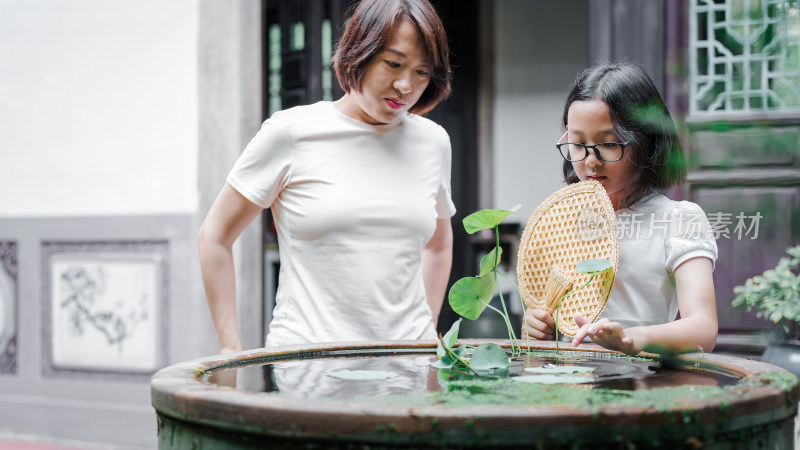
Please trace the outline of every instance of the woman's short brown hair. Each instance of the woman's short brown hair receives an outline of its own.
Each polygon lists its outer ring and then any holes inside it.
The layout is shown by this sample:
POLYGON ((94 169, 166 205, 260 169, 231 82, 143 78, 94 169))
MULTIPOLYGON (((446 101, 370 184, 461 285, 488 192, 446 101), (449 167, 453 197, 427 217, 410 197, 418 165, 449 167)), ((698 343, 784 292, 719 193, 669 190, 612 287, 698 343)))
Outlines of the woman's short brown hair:
POLYGON ((413 113, 424 114, 431 110, 449 95, 451 71, 449 64, 449 47, 443 25, 437 13, 428 0, 363 0, 354 11, 339 42, 333 59, 333 63, 340 86, 346 93, 355 90, 360 92, 367 66, 374 56, 385 49, 389 45, 394 29, 406 18, 419 29, 426 54, 432 66, 430 73, 430 82, 418 101, 408 110, 413 113))

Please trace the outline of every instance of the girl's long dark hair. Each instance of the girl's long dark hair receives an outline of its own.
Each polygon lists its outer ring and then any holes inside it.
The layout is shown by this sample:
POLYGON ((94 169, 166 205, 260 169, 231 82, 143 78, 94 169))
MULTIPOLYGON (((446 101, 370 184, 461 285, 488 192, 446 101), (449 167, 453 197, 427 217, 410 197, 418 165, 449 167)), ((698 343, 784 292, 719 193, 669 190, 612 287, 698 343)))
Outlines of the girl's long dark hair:
MULTIPOLYGON (((629 63, 615 63, 597 66, 584 70, 576 79, 569 93, 563 112, 563 125, 567 126, 568 111, 573 102, 599 100, 607 105, 615 133, 627 145, 625 149, 634 169, 626 182, 619 208, 631 207, 651 192, 663 192, 675 184, 683 181, 685 177, 685 158, 673 120, 653 81, 641 66, 629 63)), ((564 161, 563 170, 566 183, 571 184, 579 181, 570 162, 564 161)))

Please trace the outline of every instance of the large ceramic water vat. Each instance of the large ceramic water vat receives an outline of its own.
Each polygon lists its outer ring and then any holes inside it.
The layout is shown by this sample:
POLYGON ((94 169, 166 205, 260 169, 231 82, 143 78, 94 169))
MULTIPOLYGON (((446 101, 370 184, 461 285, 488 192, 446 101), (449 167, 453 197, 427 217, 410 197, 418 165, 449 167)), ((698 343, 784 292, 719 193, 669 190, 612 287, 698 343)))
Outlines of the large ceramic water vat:
MULTIPOLYGON (((648 359, 630 359, 587 343, 576 349, 562 345, 560 358, 553 358, 554 343, 538 341, 511 376, 522 375, 523 366, 551 362, 566 364, 576 361, 596 369, 593 382, 551 385, 508 382, 508 377, 477 379, 431 368, 429 364, 435 357, 435 341, 354 343, 278 347, 205 358, 168 367, 158 372, 152 379, 152 401, 158 416, 159 449, 263 448, 449 448, 698 448, 709 449, 792 448, 794 423, 798 399, 797 378, 778 367, 755 361, 710 354, 683 355, 677 365, 648 359), (377 370, 398 375, 392 379, 363 381, 343 380, 329 376, 331 372, 347 368, 377 370), (240 370, 236 387, 225 386, 213 381, 236 377, 240 370)), ((464 340, 468 345, 486 342, 464 340)))

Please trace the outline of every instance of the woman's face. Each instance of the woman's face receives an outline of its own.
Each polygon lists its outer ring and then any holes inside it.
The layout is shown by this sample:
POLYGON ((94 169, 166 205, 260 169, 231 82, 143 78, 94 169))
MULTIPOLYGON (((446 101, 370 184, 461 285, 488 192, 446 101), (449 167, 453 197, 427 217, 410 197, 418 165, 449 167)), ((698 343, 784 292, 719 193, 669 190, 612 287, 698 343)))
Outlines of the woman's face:
MULTIPOLYGON (((568 112, 566 141, 590 145, 606 142, 621 142, 614 130, 607 105, 598 99, 588 101, 576 101, 571 104, 568 112)), ((632 170, 632 164, 630 160, 630 147, 625 147, 623 158, 618 161, 609 162, 598 159, 595 153, 590 148, 589 153, 585 160, 572 162, 573 169, 581 181, 591 179, 600 182, 604 187, 611 200, 615 210, 619 208, 619 202, 624 192, 625 184, 632 170)))
POLYGON ((395 121, 416 103, 429 84, 431 67, 425 53, 420 33, 412 23, 406 19, 396 27, 386 48, 374 56, 368 65, 363 78, 360 92, 353 90, 345 95, 338 103, 338 107, 346 115, 372 125, 391 123, 395 121))

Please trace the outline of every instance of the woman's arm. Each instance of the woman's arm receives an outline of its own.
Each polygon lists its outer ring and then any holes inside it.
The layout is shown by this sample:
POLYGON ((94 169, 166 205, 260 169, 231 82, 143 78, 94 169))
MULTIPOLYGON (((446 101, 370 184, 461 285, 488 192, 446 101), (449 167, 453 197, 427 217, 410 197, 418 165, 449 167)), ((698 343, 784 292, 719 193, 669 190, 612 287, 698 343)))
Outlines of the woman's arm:
POLYGON ((663 324, 623 329, 620 324, 603 319, 593 324, 580 315, 576 315, 575 320, 581 328, 573 339, 573 345, 578 345, 587 335, 596 343, 607 348, 634 355, 649 345, 658 345, 675 352, 698 350, 708 352, 712 351, 716 343, 718 328, 715 293, 712 274, 712 261, 704 256, 688 260, 680 265, 674 272, 681 319, 663 324))
POLYGON ((211 208, 200 229, 198 239, 199 253, 202 276, 208 303, 219 341, 221 353, 235 352, 242 349, 237 322, 235 300, 235 275, 232 251, 233 244, 246 227, 260 212, 262 208, 248 200, 226 182, 211 208))
POLYGON ((438 219, 435 231, 432 237, 425 246, 423 253, 423 276, 428 304, 432 312, 434 327, 438 322, 438 318, 445 295, 452 265, 453 235, 450 217, 445 219, 438 219))

